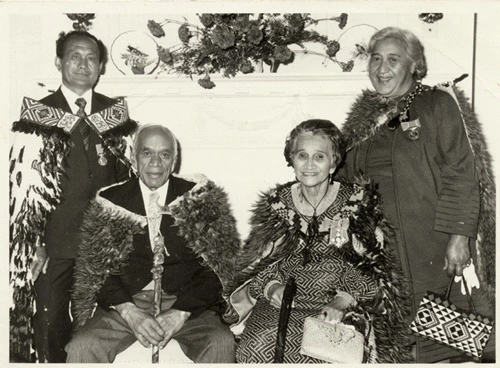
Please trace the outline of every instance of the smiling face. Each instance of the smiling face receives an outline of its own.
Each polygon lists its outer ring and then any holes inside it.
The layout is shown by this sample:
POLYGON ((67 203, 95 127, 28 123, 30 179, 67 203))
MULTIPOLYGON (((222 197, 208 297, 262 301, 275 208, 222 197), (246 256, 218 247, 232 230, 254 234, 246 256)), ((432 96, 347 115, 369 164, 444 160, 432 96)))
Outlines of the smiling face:
POLYGON ((307 187, 317 187, 321 185, 326 185, 329 174, 333 173, 335 169, 335 165, 332 148, 332 143, 326 138, 320 135, 315 135, 311 132, 306 132, 298 135, 295 141, 294 148, 292 152, 292 160, 293 166, 297 180, 307 187))
POLYGON ((387 38, 377 42, 370 57, 369 66, 369 77, 373 86, 379 94, 388 97, 397 97, 401 96, 407 92, 413 84, 414 80, 412 76, 415 69, 414 64, 408 58, 402 41, 392 38, 387 38))
POLYGON ((92 88, 95 84, 102 70, 102 62, 99 62, 99 49, 97 43, 93 40, 84 36, 76 36, 67 40, 62 58, 56 57, 55 65, 61 71, 63 84, 69 89, 79 95, 81 95, 92 88))
POLYGON ((132 157, 132 163, 136 169, 142 182, 151 190, 155 190, 167 182, 175 164, 175 147, 174 138, 164 130, 158 127, 148 127, 140 131, 132 157))

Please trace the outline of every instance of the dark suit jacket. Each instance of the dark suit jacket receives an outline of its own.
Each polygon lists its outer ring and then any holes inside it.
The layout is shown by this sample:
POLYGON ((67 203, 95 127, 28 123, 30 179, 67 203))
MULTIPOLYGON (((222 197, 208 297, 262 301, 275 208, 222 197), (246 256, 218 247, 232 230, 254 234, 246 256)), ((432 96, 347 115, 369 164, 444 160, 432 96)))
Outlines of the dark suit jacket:
MULTIPOLYGON (((201 265, 202 259, 196 256, 187 245, 185 241, 178 233, 173 217, 163 214, 160 230, 164 238, 169 255, 165 257, 162 281, 162 290, 169 294, 177 296, 177 300, 171 308, 192 312, 191 319, 220 302, 220 295, 222 287, 218 277, 209 267, 201 265)), ((143 289, 152 279, 153 256, 148 233, 134 235, 134 247, 129 256, 128 265, 122 270, 121 274, 108 276, 97 297, 98 304, 106 309, 110 306, 132 301, 132 296, 143 289)), ((100 195, 117 205, 139 215, 145 215, 146 213, 140 188, 139 179, 132 179, 124 183, 104 190, 100 195)), ((195 183, 171 176, 169 182, 166 204, 168 204, 191 189, 195 183)))
MULTIPOLYGON (((50 258, 72 259, 76 257, 79 241, 79 229, 81 225, 84 210, 95 195, 98 189, 126 179, 127 172, 123 165, 117 161, 112 153, 106 149, 104 154, 108 163, 104 166, 99 165, 96 144, 102 144, 102 140, 92 129, 89 138, 89 151, 85 150, 82 137, 79 129, 75 128, 71 135, 72 145, 71 151, 64 161, 64 174, 60 179, 60 187, 62 191, 62 200, 50 214, 45 231, 45 242, 50 258)), ((49 106, 62 109, 67 112, 71 112, 71 108, 59 88, 55 93, 52 94, 39 101, 49 106)), ((93 92, 92 113, 102 110, 113 104, 114 100, 101 94, 93 92)))

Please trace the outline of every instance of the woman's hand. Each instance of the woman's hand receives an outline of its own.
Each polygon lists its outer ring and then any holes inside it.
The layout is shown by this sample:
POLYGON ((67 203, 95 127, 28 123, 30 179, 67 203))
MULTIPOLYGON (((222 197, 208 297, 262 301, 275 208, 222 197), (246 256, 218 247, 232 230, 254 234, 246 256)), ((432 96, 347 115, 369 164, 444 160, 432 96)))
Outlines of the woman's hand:
POLYGON ((286 285, 284 285, 280 283, 276 283, 270 286, 266 296, 272 306, 277 308, 281 308, 285 286, 286 285))
POLYGON ((448 275, 451 276, 454 274, 458 276, 462 276, 464 269, 470 265, 470 259, 469 239, 467 236, 457 235, 451 235, 448 244, 446 251, 445 258, 445 262, 443 270, 447 270, 448 275))
POLYGON ((327 304, 321 309, 318 319, 328 322, 341 322, 345 314, 345 311, 356 303, 354 298, 346 292, 339 292, 331 302, 327 304))
POLYGON ((322 308, 317 318, 320 320, 327 322, 341 322, 345 314, 345 311, 343 310, 338 309, 330 303, 329 303, 322 308))

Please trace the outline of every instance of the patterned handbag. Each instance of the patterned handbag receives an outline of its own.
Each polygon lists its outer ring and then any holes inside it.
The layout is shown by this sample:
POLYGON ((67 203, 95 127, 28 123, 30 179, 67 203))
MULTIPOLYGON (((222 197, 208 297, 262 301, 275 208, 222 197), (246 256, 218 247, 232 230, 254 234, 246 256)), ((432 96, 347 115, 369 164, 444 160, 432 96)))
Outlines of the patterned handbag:
POLYGON ((352 326, 341 323, 331 323, 320 320, 314 317, 307 317, 304 323, 303 336, 301 348, 301 354, 306 355, 332 363, 348 363, 359 364, 363 362, 365 337, 352 326))
POLYGON ((421 336, 447 346, 461 352, 470 357, 479 360, 490 337, 493 327, 492 321, 477 314, 474 307, 468 288, 463 277, 462 278, 466 292, 469 305, 471 311, 465 311, 458 308, 448 300, 454 280, 452 276, 450 283, 444 296, 428 292, 421 302, 414 321, 410 325, 411 330, 421 336))

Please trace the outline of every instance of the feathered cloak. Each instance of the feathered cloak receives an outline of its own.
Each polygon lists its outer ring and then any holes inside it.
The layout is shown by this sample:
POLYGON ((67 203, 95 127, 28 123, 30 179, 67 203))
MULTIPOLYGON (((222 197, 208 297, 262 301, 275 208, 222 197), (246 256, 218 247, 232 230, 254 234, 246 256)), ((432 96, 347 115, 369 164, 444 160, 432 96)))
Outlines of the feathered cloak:
MULTIPOLYGON (((494 178, 490 156, 480 122, 471 108, 469 101, 464 92, 452 83, 445 83, 432 87, 445 91, 455 98, 461 112, 463 122, 470 146, 473 152, 476 174, 479 179, 479 187, 480 205, 476 245, 477 257, 477 272, 480 283, 480 290, 488 300, 493 312, 495 308, 495 261, 496 253, 495 249, 496 229, 496 196, 494 178)), ((396 110, 396 101, 382 97, 374 91, 365 90, 355 101, 349 113, 348 119, 342 130, 350 148, 356 147, 365 141, 373 137, 380 128, 396 110)))
MULTIPOLYGON (((10 260, 9 281, 12 298, 10 308, 10 348, 11 356, 16 356, 25 361, 31 361, 31 354, 33 338, 32 325, 34 298, 33 282, 30 271, 36 247, 44 245, 44 233, 49 214, 61 200, 60 179, 64 174, 65 160, 71 150, 71 139, 70 134, 82 118, 31 99, 24 98, 20 120, 13 123, 13 141, 9 158, 9 186, 10 200, 9 205, 10 221, 9 254, 10 260)), ((128 165, 128 160, 125 153, 127 147, 122 138, 137 128, 137 123, 129 118, 127 108, 123 100, 119 98, 112 106, 85 118, 102 139, 104 143, 119 160, 128 165)))
MULTIPOLYGON (((379 199, 375 186, 360 179, 353 189, 353 195, 345 204, 341 212, 349 218, 348 241, 339 249, 345 260, 372 278, 377 286, 377 294, 375 298, 361 307, 372 315, 376 341, 378 362, 411 362, 409 351, 409 321, 410 307, 406 283, 395 258, 388 250, 394 239, 393 231, 382 216, 379 199)), ((263 194, 255 206, 251 220, 252 230, 237 258, 239 273, 230 288, 235 288, 274 262, 285 257, 296 248, 307 224, 294 211, 284 208, 279 199, 279 192, 293 183, 278 186, 267 193, 263 194)), ((228 322, 241 321, 242 316, 237 314, 238 307, 229 310, 225 317, 228 322)))
MULTIPOLYGON (((72 293, 72 301, 74 308, 75 329, 83 326, 97 305, 96 298, 108 275, 119 274, 121 269, 127 264, 130 253, 133 248, 133 235, 146 231, 147 222, 146 217, 128 211, 99 196, 98 194, 87 210, 82 227, 82 241, 75 267, 74 286, 72 293)), ((227 196, 223 189, 203 176, 188 179, 198 183, 192 189, 168 205, 166 210, 175 218, 175 225, 179 227, 179 235, 185 239, 187 244, 195 254, 203 258, 205 265, 209 266, 218 275, 223 287, 223 294, 227 294, 230 282, 234 277, 237 250, 241 244, 227 196)))

